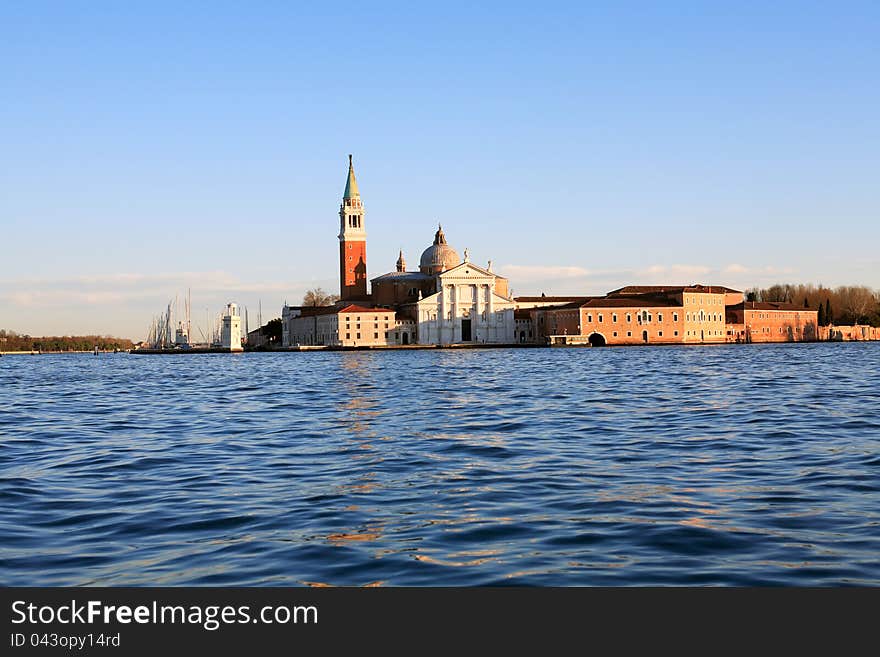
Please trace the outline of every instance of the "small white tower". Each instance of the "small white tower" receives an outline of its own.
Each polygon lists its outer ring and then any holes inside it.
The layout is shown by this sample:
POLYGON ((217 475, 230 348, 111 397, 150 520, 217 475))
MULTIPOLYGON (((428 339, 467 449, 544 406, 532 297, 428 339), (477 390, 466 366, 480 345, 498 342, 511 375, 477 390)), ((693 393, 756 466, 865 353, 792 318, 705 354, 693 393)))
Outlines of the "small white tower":
POLYGON ((236 303, 229 303, 226 307, 226 312, 222 318, 221 341, 222 347, 233 351, 242 351, 241 336, 241 318, 238 313, 238 309, 236 303))
POLYGON ((184 346, 189 344, 189 338, 187 328, 184 322, 179 322, 175 334, 175 345, 184 346))

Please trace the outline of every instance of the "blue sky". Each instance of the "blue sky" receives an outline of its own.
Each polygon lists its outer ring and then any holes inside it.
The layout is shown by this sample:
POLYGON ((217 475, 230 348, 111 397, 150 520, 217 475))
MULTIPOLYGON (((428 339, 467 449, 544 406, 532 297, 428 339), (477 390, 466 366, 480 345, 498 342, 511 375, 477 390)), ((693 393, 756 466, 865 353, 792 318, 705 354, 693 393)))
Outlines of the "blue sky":
POLYGON ((0 4, 0 297, 0 326, 32 334, 101 332, 139 339, 170 297, 191 287, 196 320, 232 299, 269 319, 313 285, 337 291, 337 212, 351 152, 367 212, 369 276, 392 270, 400 247, 413 268, 440 220, 452 245, 509 276, 515 294, 601 293, 624 284, 705 282, 740 287, 788 282, 880 285, 880 6, 876 2, 512 3, 332 3, 320 8, 286 2, 212 3, 25 2, 0 4))

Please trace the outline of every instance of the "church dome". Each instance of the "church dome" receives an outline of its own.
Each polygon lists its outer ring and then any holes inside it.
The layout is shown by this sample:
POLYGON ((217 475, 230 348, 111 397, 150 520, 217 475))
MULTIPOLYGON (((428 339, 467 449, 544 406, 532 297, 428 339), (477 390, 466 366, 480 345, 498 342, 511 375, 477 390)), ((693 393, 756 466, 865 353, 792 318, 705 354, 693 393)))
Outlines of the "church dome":
POLYGON ((420 272, 428 274, 435 274, 452 268, 460 264, 460 259, 456 251, 446 243, 446 239, 441 227, 438 227, 433 244, 422 253, 420 261, 420 272))

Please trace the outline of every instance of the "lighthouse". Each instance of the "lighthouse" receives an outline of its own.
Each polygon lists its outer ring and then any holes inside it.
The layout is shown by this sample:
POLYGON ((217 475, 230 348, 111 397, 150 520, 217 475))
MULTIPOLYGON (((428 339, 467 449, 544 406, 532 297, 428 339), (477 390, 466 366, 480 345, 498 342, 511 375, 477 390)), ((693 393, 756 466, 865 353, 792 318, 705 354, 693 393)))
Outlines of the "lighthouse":
POLYGON ((227 304, 225 313, 222 318, 221 339, 221 344, 223 348, 232 351, 242 351, 241 330, 241 318, 238 312, 238 306, 234 303, 227 304))

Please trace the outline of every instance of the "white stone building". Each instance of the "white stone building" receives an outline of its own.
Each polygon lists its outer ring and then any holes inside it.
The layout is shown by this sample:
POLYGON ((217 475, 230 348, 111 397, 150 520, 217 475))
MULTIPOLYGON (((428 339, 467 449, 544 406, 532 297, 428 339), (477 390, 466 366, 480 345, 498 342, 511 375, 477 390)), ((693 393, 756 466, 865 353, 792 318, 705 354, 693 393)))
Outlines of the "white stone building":
POLYGON ((327 307, 301 308, 299 314, 288 318, 284 346, 374 347, 379 346, 415 344, 416 325, 413 321, 405 317, 398 317, 393 309, 360 306, 351 304, 345 307, 327 307))
POLYGON ((515 304, 512 299, 498 293, 497 286, 498 277, 490 271, 469 262, 467 258, 463 262, 436 275, 438 292, 417 302, 418 344, 495 343, 509 344, 516 342, 514 312, 515 304))

